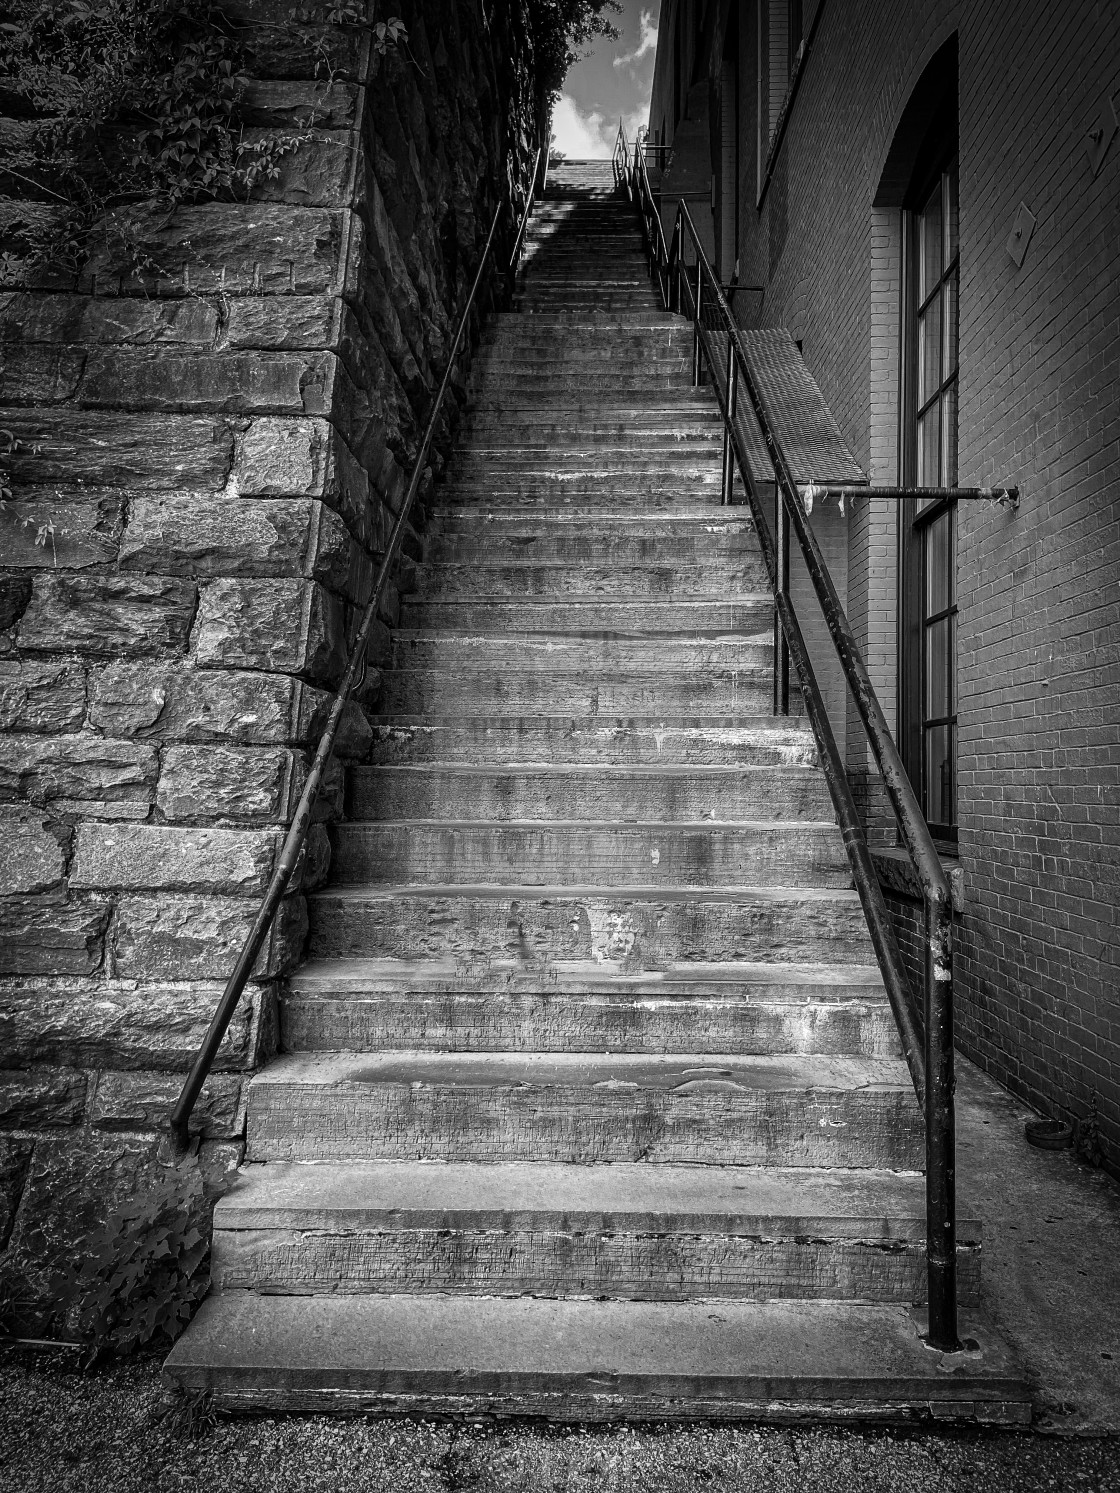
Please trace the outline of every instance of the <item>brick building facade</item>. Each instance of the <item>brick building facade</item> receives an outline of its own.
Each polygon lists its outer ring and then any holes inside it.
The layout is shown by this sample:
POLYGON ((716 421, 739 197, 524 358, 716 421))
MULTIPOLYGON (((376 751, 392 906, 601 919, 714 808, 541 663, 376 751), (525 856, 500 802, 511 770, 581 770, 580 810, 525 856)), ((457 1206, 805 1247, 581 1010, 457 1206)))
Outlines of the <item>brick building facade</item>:
MULTIPOLYGON (((721 281, 761 289, 733 297, 740 320, 789 329, 869 481, 883 485, 1018 485, 1019 511, 976 501, 926 509, 889 500, 856 500, 841 520, 832 504, 822 522, 846 527, 846 551, 836 577, 880 695, 947 857, 958 856, 965 890, 957 941, 958 1041, 965 1052, 1045 1113, 1096 1125, 1111 1166, 1120 1158, 1120 1002, 1116 913, 1118 881, 1120 468, 1120 133, 1120 16, 1087 0, 1064 8, 999 0, 904 7, 868 0, 670 0, 662 7, 649 139, 671 148, 660 190, 667 224, 683 195, 711 249, 721 281), (930 610, 934 572, 943 604, 930 610)), ((878 796, 852 709, 836 726, 873 819, 878 796)), ((891 897, 903 924, 917 909, 891 897)))

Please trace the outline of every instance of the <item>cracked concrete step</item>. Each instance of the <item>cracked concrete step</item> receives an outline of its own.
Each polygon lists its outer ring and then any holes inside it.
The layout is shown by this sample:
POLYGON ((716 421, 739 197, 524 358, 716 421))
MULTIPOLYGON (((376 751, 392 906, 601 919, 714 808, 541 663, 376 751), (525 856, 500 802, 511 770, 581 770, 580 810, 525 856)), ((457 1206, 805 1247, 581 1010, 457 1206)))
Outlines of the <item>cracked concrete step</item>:
POLYGON ((531 970, 512 958, 473 961, 463 957, 423 960, 322 959, 305 964, 291 976, 280 1003, 282 1047, 287 1052, 416 1050, 471 1052, 793 1053, 798 1052, 890 1057, 899 1055, 899 1039, 877 967, 755 964, 677 964, 655 971, 629 973, 624 961, 569 960, 531 970))
POLYGON ((411 820, 342 823, 332 827, 332 875, 336 884, 455 883, 553 885, 569 880, 589 879, 601 886, 644 886, 701 887, 764 884, 773 879, 789 886, 847 888, 852 879, 840 832, 836 824, 801 821, 759 821, 743 823, 613 823, 580 821, 411 820))
MULTIPOLYGON (((491 1296, 679 1301, 700 1298, 864 1300, 922 1303, 926 1300, 924 1178, 918 1173, 733 1167, 570 1166, 534 1163, 280 1163, 244 1166, 215 1210, 210 1276, 218 1291, 244 1289, 284 1294, 327 1292, 353 1295, 444 1292, 491 1296)), ((971 1219, 957 1225, 958 1292, 962 1306, 976 1304, 980 1271, 980 1227, 971 1219)))
POLYGON ((510 1053, 462 1054, 400 1052, 387 1054, 282 1054, 250 1081, 247 1105, 247 1160, 383 1160, 625 1162, 921 1169, 924 1153, 924 1126, 905 1065, 899 1059, 838 1056, 612 1055, 510 1053))
POLYGON ((462 818, 465 807, 478 819, 585 819, 591 821, 740 821, 749 819, 834 821, 832 804, 822 772, 812 766, 688 766, 665 763, 621 766, 562 763, 529 766, 434 763, 403 766, 354 766, 348 774, 347 811, 350 820, 462 818))
POLYGON ((772 702, 772 673, 769 665, 671 675, 655 667, 612 671, 611 675, 539 667, 514 670, 505 667, 453 671, 392 669, 381 675, 379 709, 387 715, 422 715, 427 714, 504 717, 544 714, 562 701, 574 717, 605 717, 609 719, 638 716, 706 716, 761 715, 772 702))
POLYGON ((630 763, 740 765, 816 765, 815 739, 804 724, 767 715, 695 719, 667 717, 612 720, 592 717, 536 715, 501 719, 440 715, 379 717, 374 720, 369 762, 406 765, 428 762, 492 763, 510 767, 518 763, 599 763, 619 767, 630 763))
POLYGON ((569 593, 566 598, 510 599, 501 594, 460 599, 438 599, 412 594, 401 599, 400 627, 410 630, 451 630, 476 634, 553 632, 589 637, 605 633, 620 633, 630 637, 656 639, 667 638, 690 639, 731 634, 764 635, 772 625, 773 598, 760 592, 729 598, 704 598, 676 601, 670 605, 654 599, 632 601, 569 593))
POLYGON ((556 1301, 458 1296, 274 1297, 241 1291, 220 1293, 207 1300, 164 1364, 167 1377, 187 1391, 207 1390, 221 1410, 278 1413, 372 1413, 540 1416, 554 1421, 795 1420, 955 1421, 1001 1425, 1030 1424, 1029 1389, 1014 1354, 978 1312, 963 1312, 961 1329, 976 1351, 946 1355, 925 1346, 921 1311, 892 1303, 792 1302, 665 1303, 556 1301))
POLYGON ((870 964, 874 956, 858 896, 854 891, 797 887, 631 887, 453 885, 328 887, 308 897, 310 931, 307 955, 314 958, 350 957, 516 959, 528 968, 546 966, 560 960, 625 960, 632 972, 684 961, 831 963, 841 967, 870 964))
POLYGON ((587 558, 563 559, 546 558, 538 551, 531 560, 504 557, 479 545, 476 552, 462 545, 428 546, 438 553, 456 555, 455 559, 428 560, 416 568, 413 592, 435 599, 467 596, 474 592, 504 595, 511 598, 569 594, 625 596, 635 599, 658 598, 668 601, 679 599, 722 598, 737 594, 761 594, 766 583, 766 569, 757 546, 694 563, 635 558, 631 562, 599 563, 587 558))

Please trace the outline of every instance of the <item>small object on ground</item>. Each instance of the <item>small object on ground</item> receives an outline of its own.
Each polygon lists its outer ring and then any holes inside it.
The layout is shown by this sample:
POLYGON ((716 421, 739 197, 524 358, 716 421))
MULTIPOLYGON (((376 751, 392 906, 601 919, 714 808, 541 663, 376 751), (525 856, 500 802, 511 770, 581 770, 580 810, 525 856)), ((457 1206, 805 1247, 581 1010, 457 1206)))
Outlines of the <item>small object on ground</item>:
POLYGON ((1027 1141, 1036 1148, 1050 1150, 1060 1150, 1068 1148, 1072 1144, 1073 1130, 1071 1123, 1058 1120, 1037 1119, 1026 1122, 1025 1133, 1027 1141))

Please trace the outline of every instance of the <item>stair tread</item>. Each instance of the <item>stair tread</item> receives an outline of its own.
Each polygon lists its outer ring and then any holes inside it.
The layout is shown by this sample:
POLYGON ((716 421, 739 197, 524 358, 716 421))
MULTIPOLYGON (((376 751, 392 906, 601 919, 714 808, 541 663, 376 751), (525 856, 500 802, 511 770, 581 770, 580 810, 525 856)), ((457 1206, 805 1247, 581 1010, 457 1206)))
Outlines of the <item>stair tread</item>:
POLYGON ((473 898, 488 900, 644 900, 655 903, 678 902, 843 902, 859 904, 858 894, 851 889, 776 885, 770 883, 710 886, 638 884, 622 887, 602 884, 552 883, 377 883, 332 885, 310 894, 312 899, 335 898, 346 900, 389 900, 402 897, 473 898))
POLYGON ((692 1054, 612 1054, 499 1052, 495 1053, 444 1053, 398 1051, 379 1053, 283 1053, 253 1077, 250 1089, 275 1087, 348 1087, 379 1085, 434 1085, 488 1089, 496 1087, 586 1089, 623 1086, 648 1091, 679 1092, 683 1085, 696 1086, 687 1092, 737 1089, 744 1092, 849 1093, 865 1091, 913 1093, 908 1068, 901 1058, 820 1055, 746 1055, 710 1054, 698 1059, 692 1054))
MULTIPOLYGON (((978 1312, 962 1312, 962 1330, 981 1351, 948 1355, 928 1349, 922 1338, 923 1315, 905 1306, 839 1302, 737 1301, 670 1303, 433 1296, 299 1297, 231 1291, 207 1300, 166 1361, 165 1372, 184 1386, 206 1386, 251 1401, 266 1388, 315 1394, 339 1408, 343 1397, 365 1394, 445 1397, 541 1395, 686 1400, 666 1407, 675 1415, 703 1413, 695 1400, 771 1403, 777 1400, 895 1408, 912 1400, 925 1409, 944 1401, 959 1414, 990 1401, 997 1418, 1030 1420, 1030 1396, 1013 1353, 978 1312)), ((586 1417, 578 1401, 558 1413, 586 1417)))
POLYGON ((473 971, 464 959, 319 958, 306 961, 288 978, 292 993, 410 987, 427 981, 440 983, 489 979, 505 988, 521 985, 528 989, 562 990, 566 985, 652 996, 661 993, 764 987, 792 991, 800 987, 829 987, 840 1000, 845 992, 857 990, 863 1000, 871 989, 877 998, 886 999, 877 965, 796 964, 745 962, 702 963, 680 962, 655 970, 629 970, 622 963, 599 960, 555 960, 543 970, 527 970, 519 961, 485 961, 483 969, 473 971))
MULTIPOLYGON (((562 1227, 567 1231, 641 1229, 733 1233, 767 1232, 771 1236, 801 1235, 925 1240, 925 1179, 921 1173, 852 1168, 719 1167, 630 1163, 592 1165, 521 1162, 270 1162, 244 1165, 214 1213, 216 1229, 471 1228, 516 1229, 562 1227)), ((982 1233, 976 1219, 957 1219, 958 1243, 978 1243, 982 1233)))

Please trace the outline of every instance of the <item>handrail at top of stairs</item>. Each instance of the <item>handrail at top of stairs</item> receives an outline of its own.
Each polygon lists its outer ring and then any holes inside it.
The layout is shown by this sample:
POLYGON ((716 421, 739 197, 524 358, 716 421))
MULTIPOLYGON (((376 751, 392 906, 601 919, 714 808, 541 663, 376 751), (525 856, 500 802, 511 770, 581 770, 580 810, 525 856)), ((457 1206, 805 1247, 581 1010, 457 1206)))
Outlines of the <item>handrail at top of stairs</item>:
MULTIPOLYGON (((925 1116, 928 1307, 928 1341, 945 1352, 958 1350, 956 1275, 952 905, 950 885, 813 530, 807 521, 812 492, 870 491, 832 487, 798 489, 735 322, 684 201, 679 202, 671 246, 666 250, 659 208, 652 195, 641 152, 635 152, 631 185, 641 215, 651 276, 656 274, 665 307, 689 315, 694 327, 693 383, 700 383, 702 357, 708 362, 724 426, 722 501, 730 503, 734 462, 739 468, 775 599, 774 714, 789 714, 789 661, 792 656, 844 843, 912 1080, 925 1116), (867 842, 790 593, 790 531, 792 527, 906 847, 919 877, 924 907, 924 986, 921 1010, 915 1002, 867 842), (736 418, 737 389, 741 381, 762 434, 774 474, 776 535, 771 535, 736 418), (709 324, 727 337, 727 370, 719 370, 709 324), (691 242, 695 263, 683 262, 685 234, 691 242)), ((1017 488, 944 490, 941 497, 993 499, 1017 507, 1017 488)), ((913 495, 902 488, 891 492, 895 498, 913 495)))
MULTIPOLYGON (((500 221, 510 204, 503 198, 496 208, 474 279, 460 318, 440 384, 430 410, 409 483, 378 570, 375 584, 364 609, 345 669, 283 846, 252 928, 246 938, 178 1098, 170 1113, 171 1148, 180 1156, 189 1149, 189 1119, 302 852, 345 707, 364 673, 366 648, 404 534, 404 530, 425 471, 428 454, 472 310, 493 249, 500 221)), ((515 274, 532 206, 543 152, 538 147, 512 253, 504 271, 509 279, 515 274)))

